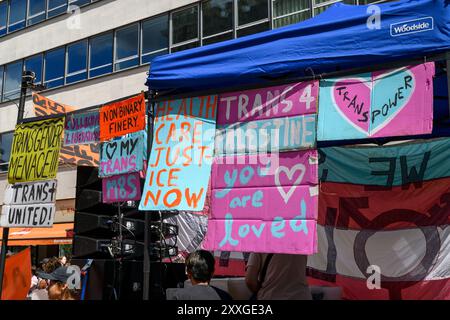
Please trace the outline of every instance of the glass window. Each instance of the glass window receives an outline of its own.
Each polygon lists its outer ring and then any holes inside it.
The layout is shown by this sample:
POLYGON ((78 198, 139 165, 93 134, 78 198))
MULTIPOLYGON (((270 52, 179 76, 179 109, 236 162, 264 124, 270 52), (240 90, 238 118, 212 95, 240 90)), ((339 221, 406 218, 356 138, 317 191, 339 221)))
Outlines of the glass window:
POLYGON ((268 0, 238 0, 238 24, 243 25, 264 19, 268 18, 268 0))
POLYGON ((67 0, 48 0, 48 17, 50 18, 66 12, 67 10, 67 0))
POLYGON ((67 46, 67 58, 68 56, 67 65, 67 73, 66 82, 67 84, 87 79, 87 41, 85 40, 67 46))
POLYGON ((310 17, 311 19, 311 14, 310 10, 306 10, 301 12, 290 15, 275 19, 274 22, 274 28, 276 28, 292 24, 309 19, 310 17))
POLYGON ((26 14, 27 0, 10 0, 10 8, 9 17, 8 32, 12 32, 18 30, 19 30, 25 27, 25 18, 26 14))
POLYGON ((10 159, 10 156, 12 143, 14 132, 6 132, 0 134, 0 172, 6 172, 8 169, 8 163, 10 159))
POLYGON ((32 71, 34 72, 36 77, 34 83, 38 84, 42 83, 42 72, 43 60, 43 56, 44 55, 40 54, 29 58, 25 60, 25 70, 32 71))
POLYGON ((116 35, 115 58, 115 69, 118 70, 125 69, 139 64, 139 23, 116 30, 116 35))
POLYGON ((45 84, 48 88, 52 88, 64 85, 65 58, 65 48, 64 47, 57 49, 53 50, 46 53, 45 62, 45 84))
POLYGON ((147 63, 151 61, 155 56, 163 54, 168 53, 169 32, 168 27, 168 15, 163 15, 143 22, 142 27, 143 31, 142 48, 142 63, 147 63))
POLYGON ((286 16, 287 15, 307 9, 310 9, 310 1, 308 0, 274 0, 273 3, 273 11, 274 17, 286 16))
POLYGON ((228 32, 230 33, 226 33, 215 36, 210 37, 206 38, 203 39, 203 45, 206 45, 224 41, 233 39, 233 32, 228 32))
POLYGON ((3 84, 4 68, 3 66, 0 66, 0 103, 2 100, 3 84))
POLYGON ((22 61, 7 64, 5 70, 5 75, 3 95, 3 100, 10 100, 19 98, 20 94, 21 79, 22 73, 22 61))
POLYGON ((265 23, 258 24, 253 26, 244 28, 237 31, 237 36, 240 37, 249 35, 261 32, 266 31, 270 29, 270 25, 269 22, 265 22, 265 23))
POLYGON ((172 20, 173 44, 185 42, 191 40, 198 38, 198 6, 194 6, 186 9, 175 12, 172 15, 172 20))
POLYGON ((5 35, 7 31, 6 27, 7 21, 8 7, 8 3, 7 1, 3 1, 1 2, 0 3, 0 36, 1 36, 5 35))
POLYGON ((194 42, 192 42, 187 44, 178 46, 176 47, 172 47, 171 52, 173 53, 189 49, 197 47, 200 45, 198 41, 194 42))
POLYGON ((209 36, 227 31, 233 29, 233 0, 211 0, 203 3, 202 11, 203 17, 203 36, 209 36))
POLYGON ((90 3, 92 1, 88 0, 69 0, 69 4, 71 5, 75 5, 80 7, 90 3))
POLYGON ((40 22, 44 20, 45 20, 46 14, 46 0, 28 0, 29 9, 28 10, 28 14, 27 25, 32 25, 40 22))
POLYGON ((94 37, 90 41, 90 62, 89 77, 93 77, 113 72, 112 71, 113 49, 113 33, 109 33, 94 37))

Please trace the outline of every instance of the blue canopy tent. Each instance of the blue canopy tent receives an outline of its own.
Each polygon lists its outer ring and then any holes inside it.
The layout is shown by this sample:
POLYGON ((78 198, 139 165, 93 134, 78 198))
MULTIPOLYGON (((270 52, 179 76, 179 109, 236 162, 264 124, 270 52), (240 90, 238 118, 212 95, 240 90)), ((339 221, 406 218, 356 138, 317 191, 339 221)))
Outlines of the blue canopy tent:
MULTIPOLYGON (((427 59, 444 60, 446 51, 450 51, 450 0, 400 0, 400 1, 376 5, 379 9, 366 5, 355 6, 338 3, 333 5, 322 14, 303 22, 277 29, 241 38, 158 57, 153 60, 147 82, 150 90, 157 91, 161 98, 165 96, 196 95, 202 92, 216 93, 226 91, 241 90, 247 87, 266 86, 273 85, 277 82, 288 82, 304 78, 330 75, 335 72, 356 70, 360 68, 381 68, 387 64, 397 62, 408 64, 414 61, 418 63, 427 59), (379 25, 376 24, 376 13, 380 14, 379 25)), ((442 99, 435 104, 437 108, 434 115, 439 115, 440 120, 433 135, 450 134, 450 128, 443 118, 448 119, 447 89, 442 96, 443 89, 447 88, 447 79, 445 73, 436 89, 442 99)))
POLYGON ((180 94, 220 88, 254 85, 265 86, 275 79, 311 76, 311 70, 317 75, 323 73, 389 62, 403 59, 418 58, 444 52, 450 49, 450 0, 402 0, 401 1, 376 5, 381 9, 381 29, 368 28, 368 19, 375 12, 368 10, 369 6, 355 6, 336 3, 323 13, 309 20, 285 27, 241 38, 158 57, 153 60, 147 82, 150 89, 162 92, 168 91, 172 94, 180 94), (427 23, 431 25, 416 30, 400 29, 405 23, 410 27, 421 23, 427 23))

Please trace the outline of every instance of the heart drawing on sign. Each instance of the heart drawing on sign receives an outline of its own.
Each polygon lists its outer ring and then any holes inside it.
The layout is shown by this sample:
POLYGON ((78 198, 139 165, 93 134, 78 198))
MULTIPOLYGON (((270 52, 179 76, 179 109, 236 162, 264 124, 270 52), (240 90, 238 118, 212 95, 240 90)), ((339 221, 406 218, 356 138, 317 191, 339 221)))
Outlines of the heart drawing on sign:
POLYGON ((108 158, 110 160, 112 159, 117 149, 117 142, 112 142, 114 143, 107 143, 106 145, 106 149, 105 151, 108 158))
POLYGON ((365 77, 345 78, 334 82, 331 94, 334 106, 340 115, 351 125, 359 131, 369 136, 373 135, 391 122, 408 103, 414 92, 415 86, 415 79, 413 73, 407 69, 399 69, 388 72, 382 72, 372 77, 365 77))
POLYGON ((275 183, 279 192, 285 203, 289 203, 288 202, 294 192, 296 188, 302 181, 305 174, 306 169, 303 164, 297 164, 290 169, 281 165, 276 171, 275 176, 275 183), (294 179, 294 174, 299 171, 300 172, 297 178, 294 182, 290 187, 288 192, 286 192, 280 181, 280 174, 285 173, 290 182, 294 179))

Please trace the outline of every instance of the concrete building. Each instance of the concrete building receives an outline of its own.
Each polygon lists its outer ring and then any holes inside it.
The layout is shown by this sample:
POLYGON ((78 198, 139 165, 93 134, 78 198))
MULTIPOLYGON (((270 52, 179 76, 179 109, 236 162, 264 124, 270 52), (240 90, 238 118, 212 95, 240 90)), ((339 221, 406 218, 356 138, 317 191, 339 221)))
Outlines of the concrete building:
MULTIPOLYGON (((321 13, 337 0, 205 0, 201 1, 185 0, 4 0, 0 2, 0 195, 5 188, 7 183, 6 173, 10 154, 10 147, 17 116, 17 106, 20 87, 20 76, 23 69, 36 72, 36 83, 43 83, 48 88, 40 93, 55 101, 80 109, 98 105, 138 93, 146 88, 144 84, 152 58, 158 55, 167 54, 276 28, 310 18, 321 13)), ((55 223, 73 222, 76 177, 76 169, 74 165, 61 164, 58 175, 57 212, 55 223)), ((25 118, 36 116, 30 96, 26 100, 25 118)), ((343 0, 348 4, 364 4, 382 2, 370 0, 343 0)))

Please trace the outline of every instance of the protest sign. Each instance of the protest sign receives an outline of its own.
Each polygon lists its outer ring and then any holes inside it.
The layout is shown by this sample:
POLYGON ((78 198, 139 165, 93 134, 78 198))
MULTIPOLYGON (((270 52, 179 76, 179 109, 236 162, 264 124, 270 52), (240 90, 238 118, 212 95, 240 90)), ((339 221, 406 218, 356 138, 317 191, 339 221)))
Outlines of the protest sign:
POLYGON ((416 66, 411 66, 392 70, 361 74, 342 78, 327 79, 320 82, 320 99, 318 123, 318 140, 362 139, 360 138, 417 135, 431 133, 433 122, 433 77, 435 73, 434 63, 427 63, 416 66))
POLYGON ((100 109, 100 140, 104 141, 138 131, 145 129, 145 115, 146 107, 144 94, 143 93, 134 97, 107 105, 100 109))
POLYGON ((8 175, 8 182, 12 184, 19 182, 25 182, 41 180, 55 179, 59 162, 59 154, 61 146, 62 135, 64 128, 64 117, 61 118, 51 119, 21 124, 17 125, 15 131, 11 150, 11 154, 8 175))
POLYGON ((43 181, 24 183, 18 183, 13 185, 9 185, 5 193, 4 203, 0 219, 0 225, 3 227, 52 227, 56 210, 55 205, 57 180, 49 180, 43 181))
POLYGON ((212 162, 216 120, 217 96, 204 96, 170 101, 159 102, 155 110, 154 135, 152 147, 143 194, 139 208, 141 210, 173 210, 202 211, 205 201, 212 162))
POLYGON ((136 201, 141 199, 140 174, 138 172, 133 173, 109 177, 102 179, 103 203, 110 203, 126 201, 136 201))
POLYGON ((25 300, 29 292, 31 285, 32 272, 31 271, 31 248, 27 248, 6 259, 3 280, 3 284, 1 300, 25 300))
POLYGON ((262 166, 255 160, 259 155, 237 156, 224 159, 216 158, 213 164, 213 175, 212 209, 204 247, 209 250, 256 252, 311 254, 316 252, 316 225, 318 206, 318 162, 316 149, 302 152, 293 152, 279 153, 279 162, 262 166))
MULTIPOLYGON (((99 151, 100 143, 92 143, 87 145, 78 145, 62 146, 60 153, 60 162, 67 164, 71 164, 79 166, 99 166, 99 151)), ((75 111, 75 108, 66 105, 60 104, 34 92, 32 96, 33 100, 34 109, 36 116, 45 116, 58 114, 62 114, 75 111)))
POLYGON ((131 134, 120 139, 102 143, 101 148, 99 175, 101 177, 107 177, 132 172, 137 172, 143 170, 144 144, 144 134, 143 131, 131 134))
POLYGON ((220 95, 218 110, 218 123, 215 144, 215 155, 248 154, 287 151, 294 149, 305 149, 314 148, 316 143, 316 117, 319 85, 317 81, 310 81, 280 86, 228 93, 220 95))
POLYGON ((100 130, 99 123, 99 112, 86 112, 84 113, 73 113, 67 116, 66 119, 64 135, 64 145, 68 146, 70 145, 87 144, 99 141, 100 130))

